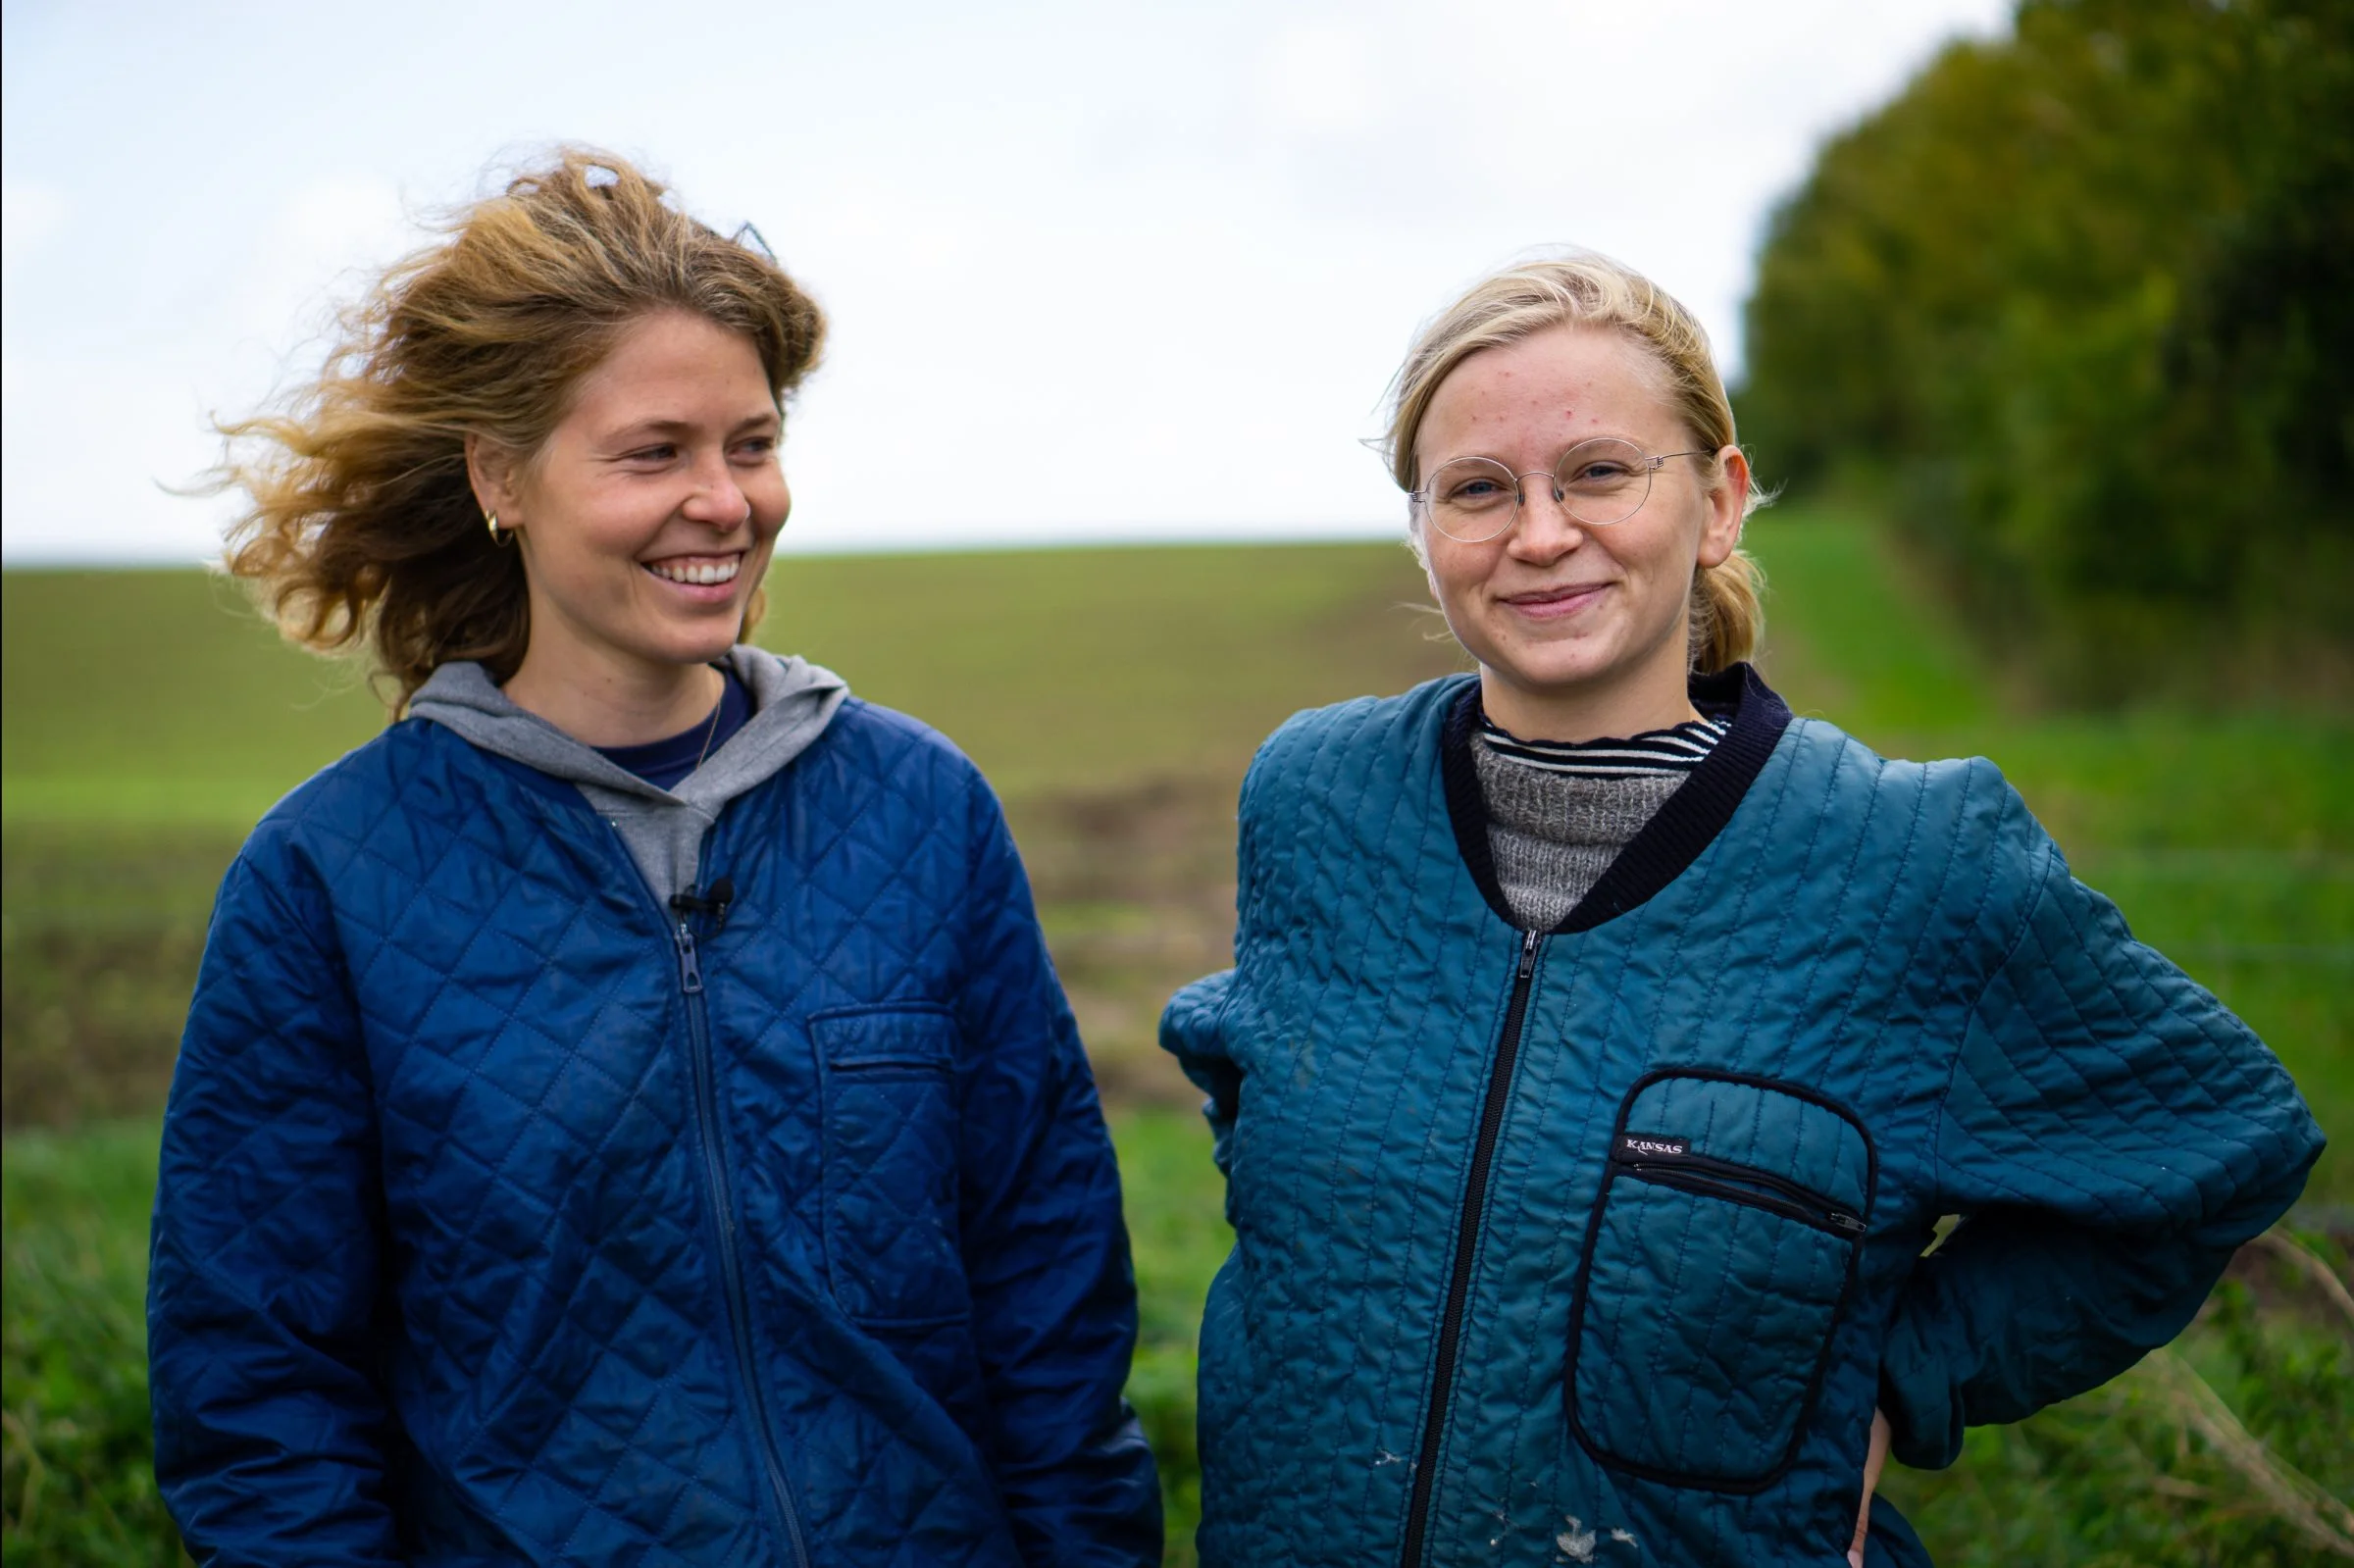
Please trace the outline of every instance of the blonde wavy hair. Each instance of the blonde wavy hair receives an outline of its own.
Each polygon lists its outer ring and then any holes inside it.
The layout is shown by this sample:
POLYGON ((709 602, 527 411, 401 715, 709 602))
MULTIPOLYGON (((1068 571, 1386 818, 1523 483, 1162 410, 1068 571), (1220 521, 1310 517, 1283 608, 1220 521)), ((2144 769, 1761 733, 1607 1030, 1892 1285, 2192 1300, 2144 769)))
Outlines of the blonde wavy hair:
MULTIPOLYGON (((1580 326, 1621 331, 1644 348, 1663 373, 1667 395, 1699 447, 1710 453, 1702 472, 1712 487, 1725 483, 1724 464, 1714 454, 1736 442, 1734 418, 1703 328, 1685 307, 1647 278, 1614 261, 1589 251, 1513 265, 1481 280, 1424 326, 1395 379, 1388 431, 1380 444, 1399 486, 1411 493, 1419 484, 1415 444, 1421 423, 1442 381, 1473 353, 1516 342, 1554 327, 1580 326)), ((1696 570, 1690 603, 1690 666, 1696 673, 1713 674, 1752 657, 1763 631, 1763 573, 1752 558, 1737 547, 1724 563, 1696 570)), ((1769 500, 1752 484, 1743 499, 1744 516, 1769 500)), ((1425 552, 1418 518, 1411 524, 1417 556, 1425 552)))
MULTIPOLYGON (((446 222, 442 239, 393 264, 338 322, 322 374, 287 393, 275 410, 218 425, 226 449, 211 487, 243 492, 249 503, 228 530, 225 561, 289 640, 323 653, 367 646, 395 715, 440 663, 476 659, 502 683, 520 664, 531 630, 522 552, 495 543, 469 484, 464 446, 470 433, 530 460, 566 413, 576 388, 632 324, 654 312, 684 309, 743 336, 754 346, 779 408, 818 360, 823 315, 747 228, 730 239, 680 211, 661 184, 613 155, 569 146, 446 222)), ((763 606, 755 592, 742 629, 747 635, 763 606)))

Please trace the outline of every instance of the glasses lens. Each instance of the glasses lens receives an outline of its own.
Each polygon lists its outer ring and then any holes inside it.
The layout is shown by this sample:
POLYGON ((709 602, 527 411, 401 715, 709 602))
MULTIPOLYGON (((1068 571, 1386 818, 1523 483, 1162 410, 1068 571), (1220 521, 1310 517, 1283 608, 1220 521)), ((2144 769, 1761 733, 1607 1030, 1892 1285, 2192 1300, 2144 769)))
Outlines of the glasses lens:
POLYGON ((1441 532, 1461 542, 1479 542, 1499 535, 1510 527, 1519 504, 1515 478, 1503 465, 1482 459, 1457 459, 1435 470, 1426 488, 1428 520, 1441 532))
POLYGON ((1627 519, 1647 500, 1652 475, 1650 464, 1640 449, 1630 442, 1614 438, 1601 438, 1581 443, 1565 453, 1555 475, 1569 515, 1588 526, 1605 527, 1627 519))

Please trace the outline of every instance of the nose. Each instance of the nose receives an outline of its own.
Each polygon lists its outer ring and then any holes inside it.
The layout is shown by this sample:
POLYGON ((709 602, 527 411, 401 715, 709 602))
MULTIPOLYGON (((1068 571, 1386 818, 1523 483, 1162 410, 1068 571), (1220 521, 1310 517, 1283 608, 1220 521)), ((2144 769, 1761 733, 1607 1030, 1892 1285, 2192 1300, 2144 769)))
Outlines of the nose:
POLYGON ((1519 505, 1516 521, 1507 536, 1507 548, 1518 557, 1547 562, 1576 547, 1585 535, 1585 527, 1567 510, 1566 499, 1554 473, 1539 471, 1518 476, 1519 505))
POLYGON ((736 478, 724 452, 712 452, 699 461, 692 476, 693 487, 680 511, 691 521, 706 524, 722 531, 731 530, 748 521, 752 506, 736 478))

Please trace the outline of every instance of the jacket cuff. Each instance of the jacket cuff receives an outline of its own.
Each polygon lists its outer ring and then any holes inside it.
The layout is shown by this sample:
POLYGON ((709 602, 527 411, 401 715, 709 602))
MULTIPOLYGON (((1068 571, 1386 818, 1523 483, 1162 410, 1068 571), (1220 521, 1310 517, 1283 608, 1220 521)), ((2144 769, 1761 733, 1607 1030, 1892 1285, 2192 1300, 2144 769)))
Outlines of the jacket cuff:
POLYGON ((1937 1470, 1951 1465, 1962 1451, 1964 1431, 1963 1413, 1955 1392, 1956 1382, 1945 1359, 1923 1344, 1908 1313, 1893 1323, 1883 1350, 1879 1383, 1879 1407, 1891 1425, 1890 1455, 1912 1469, 1937 1470))

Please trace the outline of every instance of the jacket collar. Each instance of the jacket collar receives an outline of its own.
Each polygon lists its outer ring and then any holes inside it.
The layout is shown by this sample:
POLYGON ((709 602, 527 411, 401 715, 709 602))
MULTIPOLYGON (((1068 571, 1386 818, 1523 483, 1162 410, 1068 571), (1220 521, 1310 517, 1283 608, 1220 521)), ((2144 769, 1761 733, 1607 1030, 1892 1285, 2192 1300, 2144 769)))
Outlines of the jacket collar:
MULTIPOLYGON (((1571 934, 1590 930, 1644 903, 1678 878, 1706 849, 1730 819, 1792 719, 1788 707, 1745 662, 1714 675, 1693 677, 1689 693, 1696 708, 1731 711, 1732 727, 1552 933, 1571 934)), ((1474 678, 1454 701, 1441 732, 1441 773, 1458 850, 1487 903, 1509 925, 1518 926, 1502 891, 1490 848, 1487 814, 1471 751, 1480 712, 1480 686, 1474 678)))
POLYGON ((440 666, 411 700, 410 718, 445 728, 498 764, 517 766, 546 780, 570 784, 616 831, 659 904, 697 886, 704 840, 728 804, 771 780, 817 741, 848 695, 846 685, 829 670, 741 644, 726 655, 733 670, 752 694, 755 715, 673 790, 658 788, 510 700, 479 663, 457 662, 440 666))
POLYGON ((509 699, 481 664, 460 661, 439 666, 412 698, 408 715, 446 727, 479 748, 568 782, 658 804, 689 803, 713 816, 727 801, 753 788, 784 768, 818 738, 847 694, 846 684, 831 672, 796 657, 785 657, 741 644, 725 656, 751 695, 755 715, 674 791, 658 788, 509 699))

